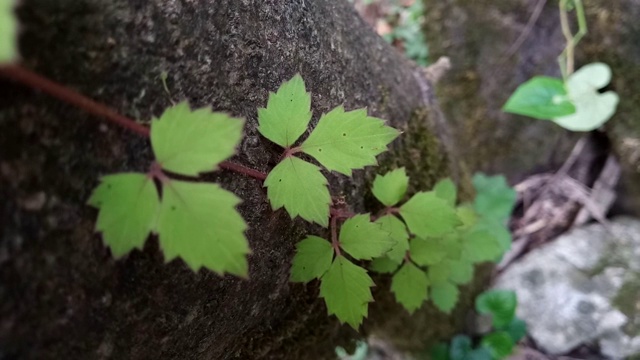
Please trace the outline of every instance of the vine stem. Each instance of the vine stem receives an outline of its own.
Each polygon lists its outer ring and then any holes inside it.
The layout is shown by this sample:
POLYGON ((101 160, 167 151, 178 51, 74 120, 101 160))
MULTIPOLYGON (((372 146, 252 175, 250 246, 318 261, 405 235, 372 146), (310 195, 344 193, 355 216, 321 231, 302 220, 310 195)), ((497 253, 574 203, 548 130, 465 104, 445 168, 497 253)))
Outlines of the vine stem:
POLYGON ((331 238, 332 246, 337 256, 341 256, 341 252, 337 234, 337 223, 338 217, 336 216, 331 216, 330 224, 331 230, 331 238))
MULTIPOLYGON (((149 138, 150 132, 149 128, 131 119, 120 114, 107 106, 97 102, 69 88, 55 82, 18 65, 0 67, 0 75, 16 82, 41 91, 61 101, 75 106, 89 113, 105 119, 137 134, 149 138)), ((228 170, 263 181, 266 179, 267 175, 261 172, 230 161, 224 161, 219 164, 220 168, 228 170)))

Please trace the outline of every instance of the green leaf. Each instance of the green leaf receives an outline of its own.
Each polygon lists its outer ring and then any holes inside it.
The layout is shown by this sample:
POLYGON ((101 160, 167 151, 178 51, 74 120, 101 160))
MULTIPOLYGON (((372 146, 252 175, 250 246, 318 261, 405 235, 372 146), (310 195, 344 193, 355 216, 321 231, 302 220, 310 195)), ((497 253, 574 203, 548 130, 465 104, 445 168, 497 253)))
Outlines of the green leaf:
POLYGON ((500 247, 503 253, 509 250, 511 246, 512 240, 511 234, 507 228, 502 224, 498 221, 490 218, 486 218, 474 225, 474 229, 479 230, 485 230, 491 234, 497 243, 500 247))
POLYGON ((151 125, 151 142, 156 159, 163 169, 177 173, 192 176, 196 176, 200 173, 216 170, 218 164, 233 155, 241 139, 244 122, 242 119, 233 118, 223 113, 212 112, 209 108, 191 110, 187 102, 182 102, 165 110, 159 119, 154 118, 151 125))
POLYGON ((446 282, 445 283, 435 284, 431 285, 431 298, 434 303, 439 310, 446 313, 450 313, 453 309, 457 303, 458 299, 459 292, 457 287, 453 284, 446 282))
POLYGON ((440 262, 446 257, 446 251, 438 239, 429 238, 425 239, 413 238, 410 243, 410 253, 411 259, 419 265, 426 266, 435 264, 440 262))
POLYGON ((400 263, 390 259, 386 256, 373 259, 369 267, 373 271, 380 273, 393 273, 399 267, 400 263))
POLYGON ((462 335, 457 335, 452 339, 450 348, 449 353, 451 360, 464 360, 468 353, 472 351, 472 340, 468 336, 462 335))
POLYGON ((450 269, 449 279, 454 283, 459 285, 463 285, 469 283, 473 279, 474 269, 473 264, 467 261, 461 260, 454 260, 446 259, 445 261, 447 265, 450 269))
POLYGON ((468 204, 466 204, 456 208, 456 212, 459 219, 461 220, 462 224, 459 228, 465 229, 469 228, 477 223, 478 219, 478 216, 472 206, 468 204))
POLYGON ((455 208, 439 197, 433 192, 420 192, 416 194, 400 208, 400 214, 405 221, 410 231, 422 239, 430 236, 441 236, 454 230, 456 226, 460 225, 461 223, 456 214, 455 208))
POLYGON ((615 112, 619 101, 619 97, 615 92, 611 91, 601 93, 597 90, 606 86, 611 81, 611 70, 609 66, 603 63, 593 63, 584 66, 569 77, 567 81, 567 88, 571 99, 575 105, 576 109, 575 113, 554 116, 553 121, 566 129, 573 131, 590 131, 598 128, 611 118, 615 112))
POLYGON ((372 191, 374 195, 380 202, 386 206, 394 206, 405 196, 409 182, 409 178, 406 174, 404 168, 400 168, 389 172, 384 175, 377 175, 373 183, 372 191))
POLYGON ((441 180, 435 185, 433 190, 438 197, 446 201, 449 205, 454 206, 456 202, 457 194, 456 186, 450 178, 446 178, 441 180))
POLYGON ((495 236, 489 231, 481 229, 476 229, 475 227, 463 237, 463 245, 465 258, 473 262, 479 262, 496 261, 503 255, 503 251, 495 236))
POLYGON ((390 231, 383 230, 379 223, 371 223, 369 214, 359 214, 346 220, 342 225, 340 231, 340 245, 342 249, 355 258, 361 260, 369 260, 383 255, 389 251, 397 242, 390 236, 390 231))
POLYGON ((329 209, 331 198, 327 186, 327 181, 320 171, 320 168, 296 157, 287 157, 278 164, 268 175, 263 185, 267 188, 267 195, 274 211, 284 206, 286 210, 292 218, 299 216, 308 221, 317 223, 325 227, 328 225, 329 209))
POLYGON ((311 100, 310 94, 306 92, 304 81, 300 75, 296 74, 293 78, 282 84, 275 94, 270 92, 267 107, 258 109, 258 118, 259 124, 258 131, 269 140, 285 148, 289 148, 306 130, 312 115, 310 108, 311 100))
POLYGON ((515 345, 510 335, 503 331, 495 332, 485 336, 481 341, 481 346, 489 350, 494 359, 503 359, 511 354, 515 345))
POLYGON ((296 245, 297 251, 293 259, 291 270, 291 276, 290 280, 294 282, 308 282, 316 278, 320 278, 331 266, 334 251, 330 243, 326 240, 316 236, 309 236, 296 245))
POLYGON ((515 292, 503 290, 491 290, 483 293, 477 297, 475 303, 477 311, 482 314, 491 314, 493 321, 493 326, 496 328, 502 328, 510 324, 515 317, 515 313, 517 304, 517 298, 515 292))
POLYGON ((481 173, 478 173, 473 176, 473 184, 477 193, 474 202, 474 208, 478 213, 484 217, 494 219, 500 221, 506 221, 510 216, 517 197, 516 191, 508 185, 504 176, 487 176, 481 173))
POLYGON ((221 188, 217 184, 203 183, 196 183, 171 180, 163 184, 162 201, 157 228, 160 245, 163 251, 167 262, 179 256, 192 270, 196 271, 203 266, 220 274, 227 272, 240 276, 247 276, 248 269, 246 256, 249 252, 248 242, 244 235, 247 226, 240 214, 234 208, 240 203, 240 199, 232 193, 221 188))
POLYGON ((0 65, 15 62, 18 58, 17 38, 18 28, 18 22, 15 15, 14 9, 15 5, 15 1, 11 0, 2 0, 0 3, 0 65))
POLYGON ((339 172, 348 176, 352 175, 352 169, 359 169, 365 166, 378 164, 375 157, 386 150, 386 146, 400 134, 396 129, 386 126, 383 120, 367 116, 365 108, 347 112, 341 107, 337 107, 320 118, 318 124, 308 138, 301 146, 302 151, 312 156, 329 170, 339 172))
POLYGON ((434 285, 446 283, 450 283, 449 279, 451 275, 451 268, 449 263, 444 260, 443 261, 432 265, 428 267, 428 276, 430 283, 434 285))
POLYGON ((484 348, 480 347, 482 348, 475 349, 468 353, 464 359, 465 360, 494 360, 492 354, 489 350, 489 349, 484 348))
POLYGON ((373 299, 370 288, 374 286, 374 282, 368 275, 365 269, 355 265, 342 256, 337 256, 330 268, 321 279, 320 294, 325 300, 329 315, 335 314, 341 323, 347 323, 357 330, 359 326, 367 315, 368 305, 373 299))
POLYGON ((410 262, 406 262, 393 277, 391 286, 391 290, 395 295, 396 300, 410 313, 412 313, 419 308, 428 297, 428 287, 429 283, 426 274, 420 269, 410 262))
POLYGON ((397 243, 385 254, 388 258, 398 263, 402 262, 409 248, 409 236, 405 224, 395 216, 391 215, 384 215, 374 222, 379 224, 382 230, 388 232, 392 240, 397 243))
POLYGON ((110 247, 114 257, 118 258, 136 248, 141 249, 150 232, 155 229, 158 210, 160 206, 158 194, 154 183, 146 174, 130 173, 122 173, 103 177, 100 184, 93 192, 87 204, 100 209, 96 225, 96 231, 102 232, 104 242, 110 247))
POLYGON ((543 76, 536 76, 519 86, 503 107, 503 111, 528 116, 539 119, 550 119, 571 114, 575 112, 576 108, 571 102, 567 94, 564 83, 561 79, 543 76))
POLYGON ((511 337, 514 343, 516 343, 526 336, 527 332, 527 327, 526 323, 522 320, 518 318, 514 318, 513 321, 503 328, 504 331, 508 333, 511 337))
POLYGON ((430 356, 431 360, 452 360, 449 356, 449 349, 448 344, 440 342, 442 343, 438 343, 431 348, 430 352, 430 356))

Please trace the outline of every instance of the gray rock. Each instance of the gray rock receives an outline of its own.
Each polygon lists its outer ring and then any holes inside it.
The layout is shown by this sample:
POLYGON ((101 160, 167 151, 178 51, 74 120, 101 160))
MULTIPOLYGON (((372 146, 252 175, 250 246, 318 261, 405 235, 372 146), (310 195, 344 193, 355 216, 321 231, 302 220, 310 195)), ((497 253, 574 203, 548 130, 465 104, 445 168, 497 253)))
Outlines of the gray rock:
POLYGON ((532 252, 523 259, 513 264, 497 279, 495 287, 515 290, 518 297, 518 316, 527 322, 530 334, 539 346, 553 355, 566 353, 581 344, 598 342, 604 356, 614 359, 620 359, 640 354, 640 220, 622 217, 614 220, 608 228, 600 224, 594 224, 575 229, 551 243, 532 252))

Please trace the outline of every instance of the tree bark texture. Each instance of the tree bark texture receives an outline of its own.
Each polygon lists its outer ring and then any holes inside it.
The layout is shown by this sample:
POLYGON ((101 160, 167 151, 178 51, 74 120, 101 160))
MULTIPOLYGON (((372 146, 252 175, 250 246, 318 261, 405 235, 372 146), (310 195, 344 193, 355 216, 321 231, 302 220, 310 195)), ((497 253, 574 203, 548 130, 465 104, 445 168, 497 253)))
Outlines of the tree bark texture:
MULTIPOLYGON (((286 359, 333 358, 333 347, 356 334, 327 313, 316 282, 306 285, 288 283, 289 270, 295 244, 307 234, 326 235, 327 231, 297 219, 292 221, 284 211, 272 212, 261 182, 222 170, 208 177, 244 199, 239 208, 250 227, 247 234, 252 249, 249 281, 204 271, 193 273, 180 260, 166 264, 154 238, 143 249, 116 261, 93 230, 97 212, 84 204, 101 175, 125 171, 146 171, 152 158, 148 141, 108 123, 99 123, 91 115, 20 85, 0 79, 0 359, 286 359)), ((385 119, 405 133, 392 144, 390 152, 380 158, 380 168, 356 172, 353 179, 329 173, 332 195, 344 196, 355 212, 379 211, 368 190, 374 173, 405 165, 412 179, 411 190, 427 190, 440 178, 453 174, 469 198, 468 184, 450 145, 444 120, 420 71, 400 56, 359 19, 347 0, 292 0, 288 1, 240 0, 23 0, 18 12, 22 25, 20 44, 24 66, 96 99, 133 118, 147 121, 171 104, 159 77, 166 70, 172 100, 186 99, 195 107, 208 106, 246 118, 245 137, 234 161, 267 173, 276 163, 282 150, 257 134, 257 107, 265 106, 269 92, 297 73, 301 73, 312 95, 313 124, 321 114, 342 103, 348 109, 367 107, 371 114, 385 119)), ((390 297, 386 280, 381 278, 364 332, 390 338, 405 348, 417 348, 427 340, 449 335, 461 322, 462 316, 439 314, 427 305, 412 320, 390 297)))

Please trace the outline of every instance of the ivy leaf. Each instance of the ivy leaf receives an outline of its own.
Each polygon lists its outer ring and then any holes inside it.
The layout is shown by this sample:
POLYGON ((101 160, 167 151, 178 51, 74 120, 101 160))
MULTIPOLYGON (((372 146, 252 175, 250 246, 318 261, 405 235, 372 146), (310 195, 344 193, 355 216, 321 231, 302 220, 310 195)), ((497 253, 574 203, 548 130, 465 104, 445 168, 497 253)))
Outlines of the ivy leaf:
POLYGON ((419 265, 426 266, 438 263, 444 259, 446 255, 446 251, 437 239, 429 238, 424 240, 419 238, 414 238, 410 243, 410 253, 411 259, 419 265))
POLYGON ((405 221, 410 231, 417 236, 421 238, 425 238, 429 236, 441 236, 455 229, 455 227, 461 224, 458 218, 454 207, 450 205, 444 200, 438 197, 435 192, 420 192, 416 194, 400 208, 400 214, 405 221))
POLYGON ((473 177, 472 181, 477 194, 474 203, 474 208, 478 213, 484 217, 494 219, 500 221, 504 221, 510 217, 517 196, 515 190, 508 185, 504 176, 487 176, 481 173, 477 173, 473 177))
POLYGON ((458 301, 458 297, 459 293, 458 288, 454 285, 448 282, 437 284, 433 284, 431 287, 431 298, 434 303, 439 310, 446 313, 450 313, 453 309, 458 301))
POLYGON ((114 257, 118 258, 136 248, 141 249, 150 232, 155 229, 158 210, 160 206, 158 195, 154 182, 145 174, 131 173, 125 173, 106 176, 101 179, 101 183, 93 192, 87 204, 100 209, 96 225, 96 231, 102 232, 104 242, 110 247, 114 257))
POLYGON ((258 118, 259 124, 258 131, 269 140, 285 148, 289 147, 304 133, 307 128, 312 115, 310 108, 311 100, 310 94, 306 91, 304 81, 300 75, 296 74, 293 78, 282 84, 275 94, 270 92, 267 107, 258 109, 258 118))
POLYGON ((398 267, 399 267, 400 263, 390 259, 386 256, 373 259, 369 267, 373 271, 380 273, 391 273, 395 272, 398 267))
POLYGON ((493 321, 494 328, 502 328, 510 324, 515 317, 515 313, 517 305, 517 298, 515 292, 503 290, 491 290, 483 293, 477 297, 475 303, 477 311, 482 314, 491 314, 493 321))
POLYGON ((18 59, 17 36, 18 30, 18 23, 14 11, 15 1, 11 0, 0 1, 0 64, 6 64, 14 62, 18 59))
POLYGON ((347 112, 340 106, 321 117, 315 129, 301 146, 302 151, 312 156, 329 170, 339 172, 348 176, 352 175, 352 169, 359 169, 365 166, 377 164, 375 157, 386 150, 386 146, 400 134, 396 129, 386 126, 383 120, 367 116, 365 108, 347 112))
POLYGON ((188 182, 172 180, 163 184, 163 197, 157 227, 160 245, 163 250, 167 262, 177 257, 182 258, 191 269, 196 271, 203 266, 220 274, 227 272, 240 276, 247 276, 248 269, 246 255, 250 252, 248 242, 244 235, 247 226, 240 214, 234 208, 240 203, 240 199, 230 192, 220 188, 217 184, 188 182))
POLYGON ((294 282, 308 282, 316 278, 320 278, 331 266, 334 251, 330 243, 326 240, 316 236, 309 236, 296 245, 297 251, 293 259, 291 270, 291 276, 290 280, 294 282))
POLYGON ((391 287, 392 292, 394 292, 396 300, 410 313, 415 312, 428 297, 428 287, 429 283, 426 274, 420 269, 410 262, 406 262, 393 277, 391 287))
POLYGON ((508 333, 511 337, 514 343, 516 343, 526 336, 527 332, 527 327, 526 323, 522 320, 518 318, 514 318, 513 321, 503 328, 504 331, 508 333))
POLYGON ((463 285, 469 283, 473 279, 474 269, 473 264, 467 261, 461 260, 454 260, 446 259, 445 261, 450 270, 449 279, 454 283, 459 285, 463 285))
POLYGON ((481 342, 481 346, 489 350, 494 359, 503 359, 509 356, 512 352, 515 344, 514 344, 513 340, 509 334, 503 331, 499 331, 487 335, 482 338, 481 342))
POLYGON ((457 194, 456 186, 453 181, 449 178, 445 178, 437 182, 433 190, 438 197, 446 201, 449 205, 454 206, 456 202, 457 194))
POLYGON ((163 169, 177 173, 196 177, 199 173, 212 171, 216 169, 218 164, 233 155, 241 139, 244 122, 242 119, 233 118, 223 113, 213 112, 208 108, 191 110, 187 102, 182 102, 165 110, 161 117, 153 119, 150 134, 152 147, 157 160, 163 169))
POLYGON ((317 223, 325 227, 328 225, 329 207, 331 200, 327 185, 327 181, 320 171, 320 168, 296 157, 287 157, 276 166, 269 174, 263 185, 267 188, 267 195, 274 211, 284 206, 286 210, 292 218, 299 216, 308 221, 317 223))
POLYGON ((391 249, 397 242, 390 236, 390 232, 383 230, 379 223, 371 223, 369 214, 359 214, 346 220, 342 225, 340 231, 340 246, 349 254, 355 258, 361 260, 369 260, 383 255, 391 249))
POLYGON ((474 228, 463 237, 463 243, 465 258, 473 262, 479 262, 496 261, 503 253, 502 248, 493 235, 488 231, 481 229, 477 230, 474 228))
POLYGON ((519 86, 503 107, 503 111, 532 117, 534 118, 546 120, 562 116, 569 115, 575 112, 576 108, 569 98, 566 90, 565 85, 561 79, 543 76, 536 76, 519 86))
POLYGON ((397 243, 385 254, 388 258, 398 263, 402 262, 409 248, 409 236, 405 224, 395 216, 391 215, 384 215, 374 222, 379 224, 382 230, 388 232, 392 240, 397 243))
POLYGON ((611 81, 611 70, 609 66, 603 63, 593 63, 584 66, 568 77, 567 84, 568 92, 575 105, 576 109, 575 113, 569 114, 565 116, 554 116, 553 121, 564 128, 573 131, 590 131, 598 128, 611 118, 615 112, 619 101, 619 97, 615 92, 611 91, 601 93, 597 90, 604 87, 611 81))
POLYGON ((394 206, 405 196, 408 186, 409 178, 406 174, 404 168, 400 168, 389 172, 384 175, 377 175, 373 183, 372 192, 379 201, 386 206, 394 206))
POLYGON ((374 286, 374 282, 368 275, 365 269, 355 265, 342 256, 337 256, 330 268, 321 279, 320 295, 325 299, 329 315, 335 314, 341 323, 347 323, 357 330, 359 326, 367 315, 368 305, 373 299, 370 288, 374 286))

